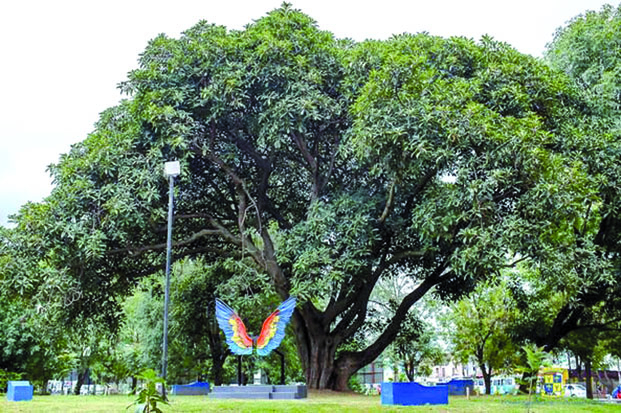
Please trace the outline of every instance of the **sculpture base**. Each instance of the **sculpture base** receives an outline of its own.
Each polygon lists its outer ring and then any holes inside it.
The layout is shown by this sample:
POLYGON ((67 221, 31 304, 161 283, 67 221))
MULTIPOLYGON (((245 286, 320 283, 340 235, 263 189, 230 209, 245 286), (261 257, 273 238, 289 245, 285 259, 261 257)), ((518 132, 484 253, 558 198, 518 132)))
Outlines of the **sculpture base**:
POLYGON ((248 386, 215 386, 209 397, 220 399, 277 399, 286 400, 307 398, 307 389, 306 385, 250 385, 248 386))

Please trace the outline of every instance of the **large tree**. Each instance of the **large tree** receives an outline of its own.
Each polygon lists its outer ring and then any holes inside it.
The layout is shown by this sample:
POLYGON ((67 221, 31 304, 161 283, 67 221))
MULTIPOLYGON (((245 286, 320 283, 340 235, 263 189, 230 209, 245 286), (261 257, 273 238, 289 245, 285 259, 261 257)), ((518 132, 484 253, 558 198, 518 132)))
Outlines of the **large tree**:
POLYGON ((23 213, 15 218, 22 229, 37 228, 41 232, 31 244, 31 259, 54 266, 50 276, 67 286, 71 299, 66 304, 76 318, 115 307, 114 295, 126 293, 139 278, 161 268, 165 243, 166 185, 160 174, 164 160, 180 159, 183 168, 177 187, 174 240, 175 256, 202 256, 206 261, 236 258, 250 297, 255 277, 268 280, 281 298, 296 294, 301 299, 291 323, 309 387, 346 389, 349 376, 379 356, 394 339, 411 306, 434 288, 441 297, 457 297, 516 253, 531 254, 547 231, 571 223, 584 207, 580 163, 568 163, 554 151, 554 143, 580 135, 578 100, 568 81, 541 63, 487 37, 479 43, 463 38, 445 39, 422 34, 356 44, 320 30, 311 18, 285 5, 237 32, 201 22, 175 40, 162 35, 152 40, 122 88, 130 96, 118 106, 104 112, 94 132, 51 168, 56 186, 35 220, 23 213), (357 351, 340 347, 368 324, 368 300, 379 279, 397 274, 414 280, 373 342, 357 351))

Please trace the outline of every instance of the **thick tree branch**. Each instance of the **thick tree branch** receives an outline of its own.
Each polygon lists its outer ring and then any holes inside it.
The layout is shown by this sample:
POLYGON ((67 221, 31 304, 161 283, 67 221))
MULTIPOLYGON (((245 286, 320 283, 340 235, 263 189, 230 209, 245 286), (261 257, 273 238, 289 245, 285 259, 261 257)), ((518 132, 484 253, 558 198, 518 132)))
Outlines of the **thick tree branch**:
POLYGON ((383 224, 391 212, 393 207, 395 190, 397 184, 397 180, 395 179, 392 183, 389 190, 388 197, 386 204, 381 216, 380 215, 379 222, 383 224))
POLYGON ((523 261, 527 260, 531 258, 530 256, 524 256, 508 264, 501 266, 501 268, 512 268, 516 266, 519 263, 523 261))
POLYGON ((338 337, 339 341, 347 338, 357 330, 363 324, 366 317, 367 306, 366 304, 371 293, 361 292, 356 297, 349 310, 345 314, 334 329, 332 333, 335 337, 338 337))
POLYGON ((276 258, 274 245, 267 229, 262 229, 261 235, 264 245, 263 256, 264 258, 263 263, 268 273, 271 276, 277 291, 281 298, 285 299, 289 297, 290 285, 284 273, 278 264, 276 258))
MULTIPOLYGON (((245 235, 245 222, 248 209, 252 208, 256 210, 257 225, 257 229, 260 234, 262 231, 262 226, 261 211, 259 210, 259 206, 247 189, 245 181, 240 177, 223 161, 212 153, 207 153, 206 157, 227 173, 235 185, 238 199, 238 223, 240 234, 241 247, 244 248, 249 241, 245 235), (250 205, 247 204, 247 200, 250 201, 250 205)), ((257 251, 254 247, 254 251, 250 253, 254 255, 257 251)))
POLYGON ((336 159, 336 156, 338 152, 339 144, 339 135, 336 135, 330 156, 330 160, 328 170, 324 177, 320 178, 320 182, 318 188, 318 193, 321 194, 324 188, 328 183, 333 173, 336 159))
POLYGON ((251 144, 234 133, 229 133, 230 138, 241 151, 252 158, 260 169, 266 170, 271 168, 269 159, 268 159, 258 152, 256 150, 251 144))
POLYGON ((314 174, 318 171, 318 165, 316 160, 310 152, 307 146, 305 141, 295 132, 291 132, 290 135, 298 148, 303 157, 306 161, 308 165, 309 170, 314 174))
MULTIPOLYGON (((332 305, 328 306, 324 314, 325 319, 328 325, 332 323, 336 318, 337 316, 341 314, 354 303, 359 296, 361 291, 354 289, 353 293, 345 288, 341 288, 338 297, 335 302, 332 302, 332 305)), ((387 252, 386 250, 381 258, 380 263, 367 280, 362 285, 362 292, 366 291, 371 292, 380 276, 392 263, 386 260, 387 252)))
POLYGON ((352 298, 353 307, 346 313, 334 329, 333 334, 342 338, 346 338, 350 336, 363 325, 366 318, 367 308, 367 304, 374 287, 382 272, 393 264, 403 259, 413 257, 421 257, 425 254, 420 251, 402 251, 381 264, 372 274, 370 278, 364 285, 361 291, 358 291, 352 298))
POLYGON ((316 155, 314 156, 309 150, 304 139, 298 134, 294 132, 289 133, 296 144, 307 164, 307 167, 311 173, 313 182, 312 188, 312 193, 311 200, 316 200, 319 195, 319 189, 321 185, 319 177, 319 166, 318 161, 316 155))
POLYGON ((406 259, 413 258, 421 258, 425 255, 425 251, 419 250, 403 250, 405 251, 400 251, 393 254, 387 261, 387 265, 392 265, 406 259))
POLYGON ((421 179, 415 187, 409 192, 405 207, 401 214, 403 218, 407 218, 407 214, 411 212, 415 198, 423 191, 428 184, 436 175, 438 170, 435 168, 431 168, 421 179))
POLYGON ((446 260, 443 264, 439 265, 433 273, 419 284, 417 288, 415 289, 403 299, 390 322, 379 337, 366 349, 359 352, 345 352, 337 361, 337 363, 342 362, 346 359, 351 358, 355 358, 361 367, 376 359, 386 347, 389 344, 394 340, 398 333, 402 322, 405 318, 412 305, 418 301, 433 287, 443 281, 447 269, 446 260))
MULTIPOLYGON (((167 243, 161 243, 157 244, 138 247, 131 247, 109 250, 105 255, 113 255, 125 253, 129 254, 131 256, 137 256, 148 251, 161 250, 166 248, 167 243)), ((179 241, 175 241, 172 243, 173 247, 177 247, 190 244, 203 237, 214 235, 221 235, 220 230, 204 229, 193 234, 187 238, 179 241)))

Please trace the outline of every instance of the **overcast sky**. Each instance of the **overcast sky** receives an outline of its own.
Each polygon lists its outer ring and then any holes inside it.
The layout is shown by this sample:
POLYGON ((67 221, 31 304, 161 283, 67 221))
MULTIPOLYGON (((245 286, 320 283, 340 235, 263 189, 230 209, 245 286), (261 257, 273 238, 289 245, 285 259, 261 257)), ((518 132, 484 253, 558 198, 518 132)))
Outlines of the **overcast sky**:
MULTIPOLYGON (((280 5, 282 0, 177 0, 173 1, 145 0, 70 1, 66 0, 5 0, 0 7, 0 225, 7 225, 7 216, 14 213, 27 201, 39 201, 49 194, 52 186, 46 166, 57 161, 60 154, 68 152, 71 145, 85 138, 103 110, 116 104, 121 98, 117 86, 137 64, 137 59, 149 40, 162 32, 174 38, 202 19, 237 30, 280 5)), ((493 0, 383 0, 379 1, 321 0, 292 0, 293 5, 315 19, 321 28, 332 32, 339 38, 348 37, 359 41, 367 38, 384 39, 398 33, 423 31, 442 36, 458 35, 478 39, 485 34, 509 43, 524 53, 539 57, 557 28, 573 17, 587 10, 599 10, 606 1, 592 0, 527 0, 515 1, 493 0)))

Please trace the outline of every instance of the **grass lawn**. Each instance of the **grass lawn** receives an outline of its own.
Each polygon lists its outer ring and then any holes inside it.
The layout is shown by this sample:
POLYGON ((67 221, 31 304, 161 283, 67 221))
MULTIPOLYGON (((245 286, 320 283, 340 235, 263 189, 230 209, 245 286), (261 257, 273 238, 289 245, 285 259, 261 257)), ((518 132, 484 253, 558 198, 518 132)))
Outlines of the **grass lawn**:
MULTIPOLYGON (((355 394, 345 394, 330 392, 310 392, 308 399, 291 401, 269 400, 248 401, 242 400, 212 400, 205 396, 171 396, 170 405, 161 407, 164 412, 305 412, 317 413, 324 412, 330 413, 339 412, 385 412, 400 411, 423 412, 517 412, 527 412, 527 396, 482 396, 472 397, 467 401, 465 397, 449 396, 449 405, 427 406, 381 406, 379 396, 366 396, 355 394)), ((125 409, 134 400, 128 396, 35 396, 33 400, 28 402, 8 402, 4 396, 0 400, 0 412, 133 412, 133 408, 125 409)), ((533 401, 531 412, 621 412, 621 404, 611 404, 594 401, 546 398, 533 401)))

